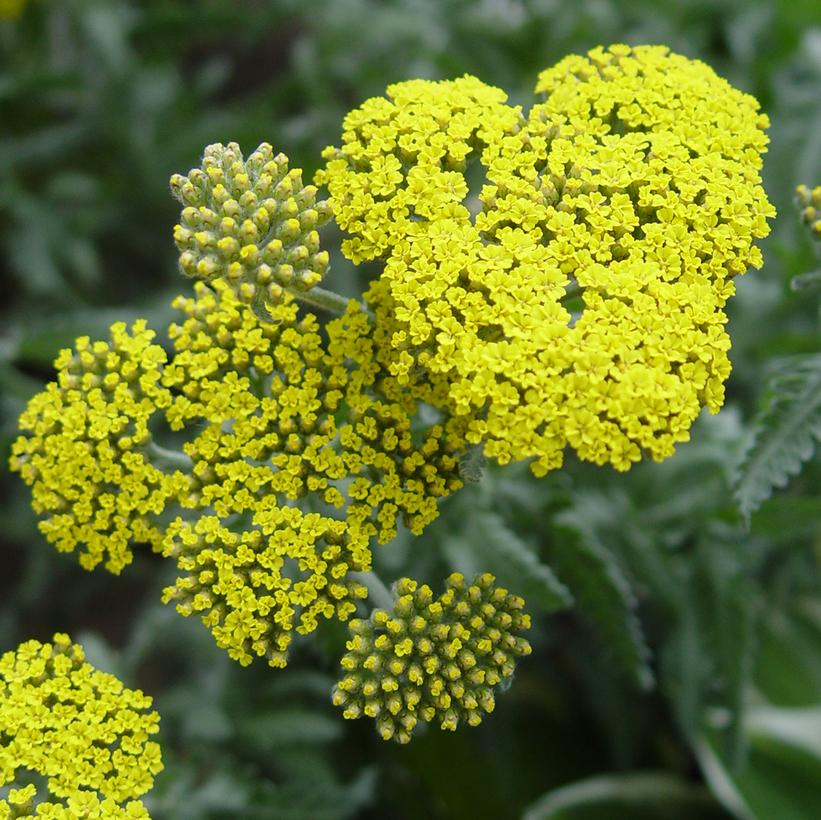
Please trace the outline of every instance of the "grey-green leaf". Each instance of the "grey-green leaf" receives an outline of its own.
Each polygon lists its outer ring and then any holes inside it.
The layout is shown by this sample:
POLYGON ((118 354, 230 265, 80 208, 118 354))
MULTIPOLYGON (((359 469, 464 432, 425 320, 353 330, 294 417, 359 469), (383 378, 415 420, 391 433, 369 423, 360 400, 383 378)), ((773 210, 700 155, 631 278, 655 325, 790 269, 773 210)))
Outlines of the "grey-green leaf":
POLYGON ((631 587, 616 557, 579 518, 577 512, 573 511, 557 516, 551 562, 561 580, 568 585, 582 612, 611 651, 623 670, 640 689, 649 690, 654 686, 654 676, 649 663, 651 655, 640 621, 636 613, 637 603, 631 587))
POLYGON ((821 437, 821 355, 814 354, 797 358, 770 382, 764 406, 754 422, 754 438, 736 474, 735 495, 738 508, 744 520, 749 523, 751 514, 771 495, 774 489, 784 487, 790 478, 799 472, 803 463, 813 456, 816 444, 821 437))
POLYGON ((572 603, 572 595, 565 585, 557 578, 552 569, 540 560, 535 549, 507 525, 502 517, 495 510, 466 510, 466 522, 463 532, 447 539, 444 548, 454 566, 467 575, 474 575, 480 572, 491 572, 499 582, 524 598, 529 606, 551 611, 568 608, 572 603))

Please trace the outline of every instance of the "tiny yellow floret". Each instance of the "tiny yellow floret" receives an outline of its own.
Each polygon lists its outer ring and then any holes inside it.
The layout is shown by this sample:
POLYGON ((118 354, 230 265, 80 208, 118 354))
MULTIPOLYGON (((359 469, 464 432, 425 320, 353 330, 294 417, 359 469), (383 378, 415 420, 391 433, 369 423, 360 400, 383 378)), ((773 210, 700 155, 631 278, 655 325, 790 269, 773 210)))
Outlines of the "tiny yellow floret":
POLYGON ((163 769, 159 744, 149 738, 158 732, 159 715, 151 709, 152 699, 140 691, 128 689, 114 676, 100 671, 85 662, 82 648, 63 634, 56 634, 51 644, 30 640, 0 657, 0 786, 10 786, 6 799, 0 800, 0 816, 49 818, 53 820, 73 820, 80 817, 104 820, 148 820, 149 814, 139 798, 153 786, 153 779, 163 769), (39 785, 27 781, 35 774, 39 785))

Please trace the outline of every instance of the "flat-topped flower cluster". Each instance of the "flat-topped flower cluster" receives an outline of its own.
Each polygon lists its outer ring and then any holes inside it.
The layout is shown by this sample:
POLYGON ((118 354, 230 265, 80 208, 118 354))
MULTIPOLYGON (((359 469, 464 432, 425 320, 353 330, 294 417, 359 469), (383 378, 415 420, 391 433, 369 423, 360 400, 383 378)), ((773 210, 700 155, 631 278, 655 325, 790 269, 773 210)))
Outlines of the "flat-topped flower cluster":
MULTIPOLYGON (((500 464, 527 458, 537 476, 559 467, 568 446, 582 459, 624 470, 646 455, 659 461, 671 455, 703 407, 719 410, 729 369, 725 306, 737 275, 762 263, 754 240, 766 235, 773 211, 759 183, 767 120, 753 98, 736 90, 705 65, 654 47, 615 46, 568 58, 539 76, 536 88, 545 98, 526 112, 477 78, 397 83, 346 116, 340 148, 329 148, 315 182, 331 192, 327 200, 266 143, 245 158, 236 144, 208 146, 201 167, 172 179, 172 191, 184 207, 175 234, 182 272, 201 281, 173 303, 181 317, 167 328, 162 346, 144 322, 113 325, 108 341, 81 339, 57 358, 58 379, 33 398, 22 417, 10 464, 29 483, 44 535, 62 552, 78 551, 82 566, 119 572, 132 560, 132 544, 144 543, 175 563, 180 576, 163 594, 184 615, 199 615, 221 647, 243 665, 260 656, 273 666, 285 666, 294 633, 309 634, 324 619, 350 620, 368 594, 373 545, 394 539, 400 521, 417 536, 437 517, 438 501, 462 487, 462 457, 481 451, 500 464), (354 263, 377 260, 380 271, 359 303, 318 288, 329 264, 317 229, 331 217, 347 235, 341 250, 354 263), (339 317, 324 323, 306 305, 338 308, 339 317)), ((529 648, 514 632, 528 625, 519 600, 481 575, 472 586, 452 578, 442 600, 407 578, 397 586, 395 614, 355 620, 336 700, 348 716, 375 716, 383 736, 407 741, 418 720, 476 723, 493 702, 491 690, 529 648)))
POLYGON ((371 98, 345 118, 341 147, 326 150, 327 165, 317 179, 328 186, 337 223, 352 236, 341 247, 352 261, 382 260, 383 274, 365 299, 391 325, 392 373, 405 383, 442 379, 447 410, 468 420, 467 438, 501 463, 530 457, 536 475, 559 467, 568 445, 583 459, 624 469, 648 454, 659 461, 671 455, 704 405, 715 413, 721 405, 730 368, 724 306, 733 291, 732 277, 762 263, 753 241, 768 234, 767 218, 775 214, 760 185, 761 153, 766 149, 766 119, 753 98, 736 90, 704 64, 670 53, 667 48, 615 46, 568 58, 540 74, 536 88, 546 98, 526 112, 507 103, 505 93, 472 77, 442 82, 416 80, 389 86, 386 97, 371 98))
POLYGON ((144 542, 176 562, 182 574, 164 596, 183 614, 200 614, 220 645, 242 664, 259 655, 275 666, 285 665, 292 631, 311 632, 322 618, 348 619, 367 590, 349 574, 370 570, 372 540, 390 541, 400 518, 417 535, 437 514, 436 500, 461 486, 457 456, 464 439, 451 438, 440 423, 412 429, 416 404, 375 361, 370 317, 353 300, 346 314, 326 325, 324 341, 315 315, 300 316, 293 298, 285 292, 265 322, 238 300, 231 287, 218 280, 212 289, 197 283, 194 296, 174 301, 183 318, 168 329, 174 353, 171 362, 141 321, 129 329, 115 324, 110 342, 79 340, 77 352, 65 351, 57 358, 58 381, 34 398, 19 422, 26 433, 14 444, 12 464, 32 486, 35 508, 46 515, 40 529, 62 551, 79 550, 81 564, 90 569, 100 562, 117 574, 134 557, 129 544, 144 542), (183 437, 182 450, 172 457, 156 443, 150 428, 164 423, 183 437))
POLYGON ((82 648, 63 634, 56 634, 51 644, 30 640, 0 657, 0 786, 10 787, 5 798, 0 799, 0 818, 42 818, 50 820, 74 820, 78 817, 102 820, 148 820, 149 814, 139 798, 151 788, 155 775, 162 770, 160 746, 150 738, 158 732, 159 715, 150 709, 153 700, 138 690, 129 690, 115 676, 99 671, 85 661, 82 648), (44 792, 28 779, 31 772, 41 776, 45 785, 44 792))

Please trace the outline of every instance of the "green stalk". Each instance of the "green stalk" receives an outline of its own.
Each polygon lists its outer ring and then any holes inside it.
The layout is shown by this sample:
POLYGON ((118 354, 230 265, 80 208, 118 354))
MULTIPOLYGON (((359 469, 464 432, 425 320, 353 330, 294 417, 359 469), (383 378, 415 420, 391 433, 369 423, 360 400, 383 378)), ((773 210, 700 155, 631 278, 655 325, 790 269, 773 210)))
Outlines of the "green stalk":
POLYGON ((295 298, 306 303, 332 313, 342 314, 346 313, 350 299, 334 292, 320 287, 315 287, 305 292, 291 291, 295 298))
POLYGON ((383 609, 390 612, 394 609, 394 597, 388 588, 380 578, 372 571, 366 572, 350 572, 351 579, 357 581, 367 587, 370 598, 376 607, 383 609))
POLYGON ((146 446, 146 452, 155 464, 155 466, 163 466, 184 471, 190 470, 192 466, 192 462, 189 456, 180 451, 172 450, 163 447, 152 440, 146 446))

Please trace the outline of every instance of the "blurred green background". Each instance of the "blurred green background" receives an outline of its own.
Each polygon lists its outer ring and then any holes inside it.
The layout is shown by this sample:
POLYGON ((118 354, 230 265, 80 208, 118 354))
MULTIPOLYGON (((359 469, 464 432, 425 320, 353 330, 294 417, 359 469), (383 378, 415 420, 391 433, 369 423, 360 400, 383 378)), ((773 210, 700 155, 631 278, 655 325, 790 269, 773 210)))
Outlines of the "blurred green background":
MULTIPOLYGON (((160 713, 166 769, 146 801, 155 820, 203 820, 207 818, 432 820, 741 818, 805 820, 821 817, 821 466, 816 458, 743 527, 733 501, 731 481, 769 377, 793 357, 820 350, 818 292, 792 293, 789 280, 820 265, 790 199, 797 183, 821 184, 821 4, 816 0, 476 0, 334 0, 142 0, 6 0, 0 3, 0 408, 2 460, 0 650, 61 630, 84 643, 91 661, 154 695, 160 713), (723 413, 699 420, 690 443, 664 465, 642 464, 626 476, 574 462, 539 482, 522 467, 495 470, 442 504, 442 516, 418 540, 404 535, 377 553, 386 580, 408 574, 438 586, 450 570, 490 570, 531 602, 534 654, 521 663, 512 686, 480 729, 421 733, 407 748, 382 742, 369 721, 344 722, 328 699, 345 636, 329 626, 299 645, 287 671, 234 665, 196 621, 185 621, 158 600, 169 575, 161 560, 144 552, 121 577, 81 571, 72 557, 57 554, 38 533, 25 486, 5 468, 18 413, 51 376, 51 361, 79 335, 104 336, 110 322, 144 316, 159 330, 170 318, 170 297, 190 287, 178 273, 171 231, 178 210, 166 187, 169 174, 197 166, 204 144, 235 139, 246 151, 267 140, 311 174, 325 145, 337 141, 343 114, 393 81, 416 77, 451 78, 469 71, 527 105, 538 71, 570 53, 613 42, 660 43, 708 63, 735 85, 756 95, 773 121, 764 184, 780 213, 764 246, 765 268, 743 278, 730 310, 734 368, 723 413), (557 577, 572 590, 577 605, 557 612, 557 577)), ((354 295, 363 283, 337 253, 327 285, 354 295)))

